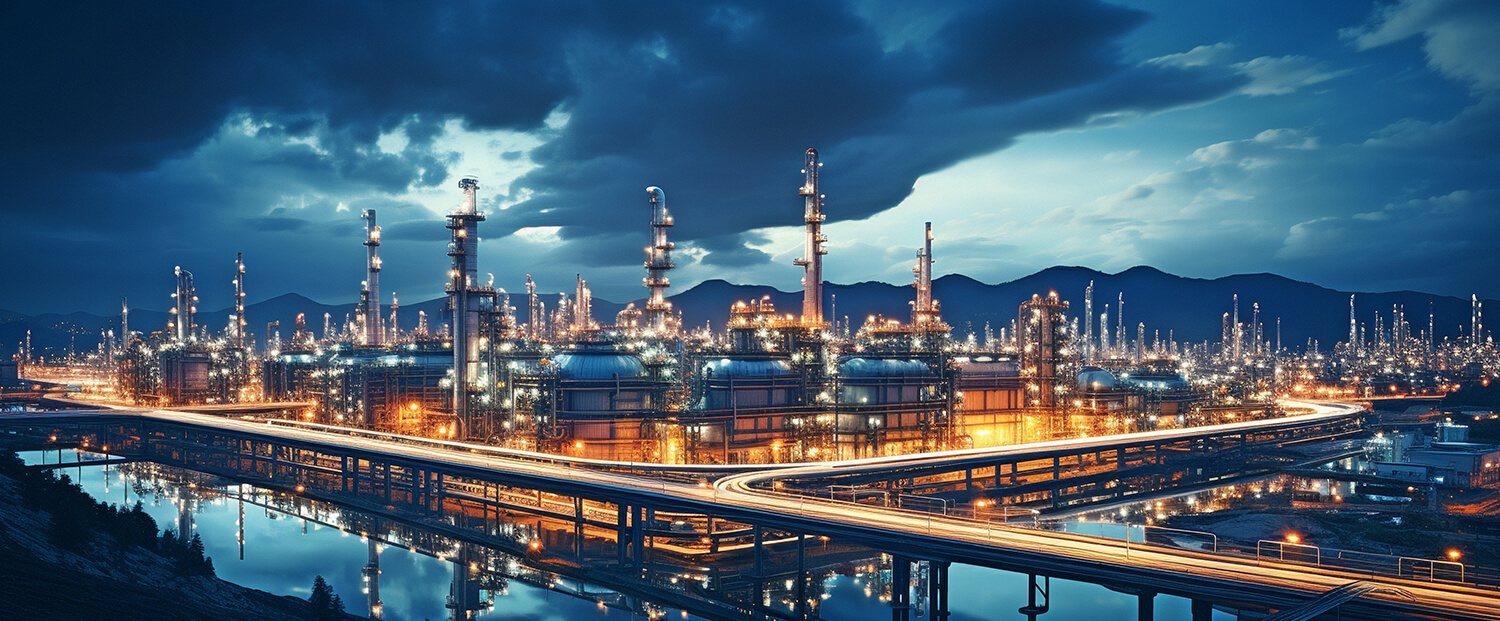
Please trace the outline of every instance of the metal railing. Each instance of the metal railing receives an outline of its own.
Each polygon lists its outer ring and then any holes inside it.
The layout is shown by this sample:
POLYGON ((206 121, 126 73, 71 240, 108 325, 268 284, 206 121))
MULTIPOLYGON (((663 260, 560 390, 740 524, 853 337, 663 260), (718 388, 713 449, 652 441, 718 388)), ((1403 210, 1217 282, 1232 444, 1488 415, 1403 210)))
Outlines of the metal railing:
MULTIPOLYGON (((1130 542, 1129 530, 1135 528, 1141 531, 1141 544, 1153 545, 1150 534, 1154 532, 1170 536, 1175 534, 1207 543, 1208 547, 1206 551, 1213 553, 1219 553, 1218 536, 1214 533, 1209 532, 1160 526, 1152 524, 1127 524, 1127 542, 1130 542)), ((1173 545, 1165 547, 1173 547, 1182 548, 1174 540, 1173 545)))
MULTIPOLYGON (((808 515, 809 505, 824 503, 857 505, 863 508, 878 507, 883 511, 919 518, 915 523, 934 536, 949 527, 960 528, 966 523, 982 527, 985 538, 991 539, 1009 532, 1045 530, 1069 539, 1116 542, 1125 556, 1148 550, 1167 551, 1260 563, 1284 563, 1354 573, 1375 578, 1383 577, 1480 586, 1500 586, 1500 574, 1495 571, 1478 572, 1476 567, 1454 560, 1430 559, 1335 549, 1305 543, 1276 540, 1257 540, 1254 548, 1223 542, 1216 533, 1149 524, 1104 522, 1091 523, 1115 527, 1113 533, 1083 533, 1065 529, 1062 522, 1042 520, 1039 511, 1025 507, 997 506, 987 508, 956 506, 946 503, 894 505, 888 502, 876 504, 832 497, 861 498, 859 487, 843 486, 826 497, 804 490, 778 489, 777 493, 798 498, 794 506, 797 514, 808 515)), ((886 490, 867 490, 869 498, 888 498, 886 490)))
POLYGON ((1274 548, 1277 561, 1285 562, 1302 563, 1306 564, 1306 560, 1301 560, 1297 557, 1305 557, 1311 551, 1314 566, 1322 566, 1322 548, 1313 545, 1274 540, 1258 540, 1256 546, 1256 558, 1258 562, 1265 559, 1269 554, 1262 555, 1265 548, 1274 548), (1292 548, 1293 555, 1292 559, 1287 558, 1287 548, 1292 548))
POLYGON ((1465 566, 1459 561, 1438 560, 1406 557, 1397 557, 1397 576, 1423 579, 1422 570, 1425 566, 1425 579, 1429 581, 1447 580, 1451 581, 1464 582, 1465 572, 1465 566), (1457 572, 1456 580, 1449 578, 1439 578, 1438 573, 1440 569, 1447 575, 1457 572), (1409 568, 1410 572, 1404 571, 1409 568))

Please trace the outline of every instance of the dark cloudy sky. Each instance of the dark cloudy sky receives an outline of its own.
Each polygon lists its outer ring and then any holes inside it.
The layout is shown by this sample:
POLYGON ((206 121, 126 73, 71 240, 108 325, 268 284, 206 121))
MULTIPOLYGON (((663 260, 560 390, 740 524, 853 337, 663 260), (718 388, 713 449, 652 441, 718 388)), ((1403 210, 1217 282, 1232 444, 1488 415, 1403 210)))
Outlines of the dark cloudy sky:
POLYGON ((1308 1, 1304 0, 947 2, 852 1, 631 3, 612 1, 386 3, 196 2, 12 2, 0 13, 0 309, 110 311, 125 294, 139 307, 166 307, 174 264, 196 272, 205 308, 226 307, 235 251, 246 254, 252 302, 295 290, 325 302, 353 302, 362 276, 361 209, 375 208, 384 227, 384 288, 412 301, 439 295, 447 262, 442 215, 458 203, 457 178, 478 175, 484 211, 481 269, 514 292, 531 272, 545 290, 562 290, 581 271, 601 298, 639 298, 648 216, 645 186, 661 185, 677 218, 675 292, 709 277, 799 288, 801 151, 816 145, 825 157, 830 281, 906 281, 923 220, 935 222, 937 270, 997 283, 1060 263, 1117 271, 1141 263, 1197 278, 1266 270, 1339 288, 1500 295, 1500 4, 1492 0, 1308 1))

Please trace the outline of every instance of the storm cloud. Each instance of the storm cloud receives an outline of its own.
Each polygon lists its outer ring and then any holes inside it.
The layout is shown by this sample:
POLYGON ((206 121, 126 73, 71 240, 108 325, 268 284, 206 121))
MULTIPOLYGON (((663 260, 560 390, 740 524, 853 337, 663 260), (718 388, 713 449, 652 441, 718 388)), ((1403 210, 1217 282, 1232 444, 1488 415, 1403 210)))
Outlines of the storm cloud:
MULTIPOLYGON (((1149 53, 1158 15, 1096 0, 906 3, 863 1, 628 3, 566 0, 542 3, 87 3, 14 3, 0 10, 0 77, 11 94, 0 101, 0 227, 7 232, 0 248, 0 306, 27 311, 112 308, 118 296, 160 300, 172 264, 211 274, 245 251, 255 300, 293 290, 329 301, 352 299, 361 277, 360 210, 376 208, 385 229, 386 289, 436 296, 445 266, 441 215, 457 203, 456 178, 475 173, 482 184, 482 268, 511 288, 529 271, 559 290, 582 272, 600 295, 624 300, 641 295, 637 274, 646 233, 646 185, 665 187, 676 222, 681 286, 709 277, 757 278, 794 252, 785 232, 800 221, 801 152, 819 147, 831 228, 893 216, 921 180, 1041 135, 1122 128, 1167 112, 1290 98, 1339 84, 1356 69, 1308 49, 1258 50, 1256 40, 1200 40, 1149 53)), ((1053 255, 954 257, 946 269, 974 268, 990 280, 1033 263, 1076 260, 1104 267, 1135 258, 1173 262, 1170 248, 1135 246, 1155 234, 1134 227, 1135 213, 1170 213, 1155 225, 1192 229, 1192 217, 1222 217, 1225 201, 1245 201, 1236 180, 1264 175, 1289 158, 1314 161, 1313 150, 1359 144, 1396 153, 1435 139, 1472 171, 1484 171, 1494 145, 1458 137, 1466 130, 1494 131, 1494 62, 1473 61, 1472 22, 1493 17, 1488 8, 1455 1, 1361 10, 1320 35, 1351 55, 1375 52, 1420 39, 1428 68, 1470 100, 1447 116, 1410 113, 1324 146, 1319 128, 1282 122, 1181 146, 1177 161, 1072 204, 1018 211, 973 199, 925 218, 992 223, 1001 212, 1013 222, 1113 223, 1091 240, 1061 240, 1053 255)), ((1301 240, 1372 232, 1353 215, 1461 191, 1475 210, 1493 198, 1489 188, 1453 181, 1352 205, 1340 212, 1267 217, 1255 248, 1274 265, 1327 260, 1301 240)), ((963 248, 1031 251, 989 224, 965 230, 963 248)), ((1162 163, 1129 144, 1114 147, 1116 168, 1162 163)), ((850 239, 851 254, 884 256, 900 243, 850 239)), ((221 299, 226 279, 204 279, 204 300, 221 299)), ((904 265, 857 272, 860 279, 901 273, 904 265)))

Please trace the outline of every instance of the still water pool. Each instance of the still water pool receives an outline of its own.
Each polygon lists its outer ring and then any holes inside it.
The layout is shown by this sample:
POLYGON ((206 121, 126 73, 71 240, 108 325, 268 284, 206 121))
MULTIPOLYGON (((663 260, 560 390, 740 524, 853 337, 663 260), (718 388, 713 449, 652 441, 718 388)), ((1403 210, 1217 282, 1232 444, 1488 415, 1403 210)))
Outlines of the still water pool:
MULTIPOLYGON (((61 469, 96 499, 127 507, 139 501, 162 529, 185 527, 200 535, 221 579, 276 594, 307 597, 316 574, 324 577, 354 615, 372 613, 365 577, 372 546, 362 535, 327 523, 360 523, 358 511, 324 503, 308 503, 293 511, 274 502, 279 493, 146 463, 61 469)), ((611 589, 533 571, 513 559, 508 576, 490 578, 484 597, 493 603, 477 618, 529 620, 662 619, 697 619, 691 611, 620 595, 611 589)), ((409 532, 405 541, 376 545, 381 618, 397 621, 453 618, 446 606, 456 564, 412 543, 418 538, 409 532)), ((1027 603, 1026 575, 957 563, 950 568, 951 620, 1026 619, 1016 610, 1027 603)), ((849 562, 844 570, 823 573, 820 619, 863 621, 891 619, 889 596, 890 571, 879 569, 880 551, 870 550, 868 562, 849 562)), ((1052 580, 1051 610, 1037 618, 1043 621, 1092 621, 1136 619, 1138 598, 1089 583, 1052 580)), ((1158 594, 1155 600, 1155 620, 1191 620, 1189 599, 1158 594)), ((72 462, 77 458, 72 452, 22 453, 26 463, 72 462)), ((912 619, 926 619, 925 601, 919 598, 912 619)), ((1234 619, 1230 613, 1215 610, 1214 620, 1234 619)))

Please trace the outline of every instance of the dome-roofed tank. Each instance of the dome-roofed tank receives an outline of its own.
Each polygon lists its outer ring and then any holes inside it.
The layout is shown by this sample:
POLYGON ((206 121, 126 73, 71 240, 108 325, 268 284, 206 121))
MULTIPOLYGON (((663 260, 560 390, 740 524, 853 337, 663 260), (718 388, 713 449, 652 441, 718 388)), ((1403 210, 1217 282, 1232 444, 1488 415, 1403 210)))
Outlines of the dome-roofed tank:
POLYGON ((1097 390, 1113 390, 1116 386, 1116 377, 1108 371, 1094 366, 1087 366, 1080 371, 1077 377, 1077 385, 1079 389, 1084 391, 1097 390))
POLYGON ((864 405, 880 405, 902 403, 914 403, 922 400, 924 391, 930 393, 935 384, 936 373, 927 364, 915 359, 901 359, 850 357, 839 362, 839 372, 842 378, 837 398, 840 403, 864 405))
POLYGON ((917 376, 928 376, 933 375, 932 369, 926 364, 918 360, 908 359, 878 359, 858 357, 852 357, 839 362, 839 373, 848 378, 902 377, 917 376))
POLYGON ((802 389, 801 377, 793 371, 788 361, 779 359, 739 358, 724 357, 705 361, 701 370, 698 381, 704 395, 698 406, 702 410, 737 410, 788 406, 794 404, 802 389))
POLYGON ((772 360, 721 358, 705 362, 703 366, 703 375, 707 378, 725 378, 730 377, 739 378, 772 377, 789 376, 794 374, 788 362, 784 360, 772 360))
POLYGON ((1018 377, 1020 373, 1020 366, 1017 360, 1007 357, 997 357, 989 355, 981 355, 973 357, 959 357, 957 361, 962 377, 1000 378, 1005 377, 1018 377))
POLYGON ((557 355, 552 359, 558 368, 558 377, 563 380, 592 381, 635 378, 646 376, 646 370, 640 359, 632 355, 611 351, 576 351, 557 355))

